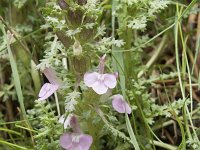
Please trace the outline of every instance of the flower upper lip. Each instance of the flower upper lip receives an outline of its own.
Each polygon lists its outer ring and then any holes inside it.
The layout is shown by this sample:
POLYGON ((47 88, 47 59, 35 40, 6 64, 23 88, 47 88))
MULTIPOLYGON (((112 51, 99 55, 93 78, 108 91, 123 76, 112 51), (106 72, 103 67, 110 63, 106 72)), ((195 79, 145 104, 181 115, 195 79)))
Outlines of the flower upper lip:
POLYGON ((51 96, 53 93, 61 87, 62 83, 60 79, 56 76, 56 72, 51 68, 46 68, 42 71, 50 83, 45 83, 42 87, 39 93, 39 100, 44 100, 51 96))

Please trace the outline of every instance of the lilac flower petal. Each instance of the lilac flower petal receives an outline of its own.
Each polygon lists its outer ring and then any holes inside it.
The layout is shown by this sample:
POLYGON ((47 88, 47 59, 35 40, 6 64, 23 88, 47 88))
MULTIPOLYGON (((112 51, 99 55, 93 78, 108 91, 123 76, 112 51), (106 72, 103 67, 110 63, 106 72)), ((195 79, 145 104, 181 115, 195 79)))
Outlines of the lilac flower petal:
POLYGON ((124 102, 119 99, 115 99, 112 101, 112 105, 115 110, 120 113, 125 113, 125 108, 123 103, 124 102))
POLYGON ((125 106, 126 112, 127 114, 131 114, 132 111, 131 108, 127 102, 125 102, 125 106))
POLYGON ((129 114, 131 113, 131 109, 127 102, 124 100, 122 95, 118 94, 114 96, 112 103, 112 105, 115 110, 120 113, 125 113, 125 112, 129 114))
POLYGON ((39 93, 39 98, 40 96, 39 100, 44 100, 51 96, 59 87, 58 85, 54 85, 49 83, 45 83, 42 87, 39 93))
POLYGON ((116 77, 116 80, 119 76, 119 74, 120 73, 116 72, 112 74, 116 77))
POLYGON ((69 148, 66 150, 83 150, 80 144, 79 146, 79 143, 75 144, 77 143, 73 143, 73 145, 69 148))
POLYGON ((99 80, 97 81, 93 84, 92 88, 96 93, 102 95, 100 94, 105 94, 107 92, 108 88, 102 81, 99 80))
POLYGON ((49 88, 51 85, 50 83, 45 83, 40 90, 39 95, 39 97, 43 97, 46 93, 46 92, 49 88))
POLYGON ((61 80, 56 76, 56 72, 51 68, 47 68, 42 71, 45 75, 51 84, 56 84, 61 85, 61 80))
POLYGON ((67 133, 63 134, 60 138, 60 145, 65 149, 69 149, 72 145, 72 140, 71 133, 67 133))
POLYGON ((115 75, 113 74, 104 74, 104 84, 108 87, 112 89, 117 85, 117 81, 115 75))
POLYGON ((84 83, 87 85, 85 86, 92 87, 94 83, 98 80, 99 73, 95 72, 91 72, 93 73, 85 73, 84 76, 84 83))
POLYGON ((80 137, 79 142, 80 146, 81 144, 82 150, 89 150, 90 147, 93 141, 92 136, 84 134, 83 133, 82 137, 80 137))

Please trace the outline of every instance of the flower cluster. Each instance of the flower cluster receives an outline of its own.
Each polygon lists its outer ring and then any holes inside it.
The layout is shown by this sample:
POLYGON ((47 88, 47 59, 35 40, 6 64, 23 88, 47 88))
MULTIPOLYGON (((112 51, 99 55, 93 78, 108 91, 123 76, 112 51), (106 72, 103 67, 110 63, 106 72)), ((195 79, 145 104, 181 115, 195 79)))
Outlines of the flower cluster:
MULTIPOLYGON (((62 116, 60 117, 59 122, 64 124, 64 129, 68 128, 69 126, 72 128, 73 132, 64 133, 60 138, 60 144, 64 149, 69 150, 89 150, 90 147, 93 141, 91 136, 86 134, 83 134, 79 126, 78 120, 77 119, 74 115, 70 114, 66 119, 62 116)), ((85 85, 93 89, 98 95, 104 94, 109 90, 107 89, 112 89, 116 87, 117 83, 117 81, 118 73, 104 73, 106 55, 103 55, 100 59, 98 72, 88 72, 84 74, 84 81, 85 85)), ((39 100, 44 100, 51 96, 57 90, 61 87, 62 83, 58 77, 56 76, 56 72, 51 68, 47 68, 42 71, 50 83, 45 83, 42 87, 39 93, 39 100)), ((130 114, 131 112, 131 108, 128 104, 124 99, 122 95, 118 94, 113 96, 112 105, 115 110, 120 113, 125 113, 130 114)))
MULTIPOLYGON (((98 94, 104 94, 106 93, 108 89, 112 89, 116 87, 117 83, 117 82, 116 78, 118 77, 118 73, 108 73, 104 74, 105 62, 106 55, 105 54, 100 58, 99 67, 99 72, 97 72, 85 73, 84 78, 84 82, 86 86, 90 87, 98 94)), ((120 113, 126 113, 130 114, 131 113, 131 109, 127 102, 124 99, 122 95, 118 94, 116 95, 114 95, 113 98, 112 105, 115 110, 120 113)))

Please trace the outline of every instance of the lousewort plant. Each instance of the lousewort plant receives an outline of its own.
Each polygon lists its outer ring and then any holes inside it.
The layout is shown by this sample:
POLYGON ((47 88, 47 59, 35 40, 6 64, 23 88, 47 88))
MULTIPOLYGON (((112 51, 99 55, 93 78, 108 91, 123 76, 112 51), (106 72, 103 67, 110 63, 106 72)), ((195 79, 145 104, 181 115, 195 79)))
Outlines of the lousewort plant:
POLYGON ((0 150, 102 150, 200 150, 200 104, 200 53, 200 5, 199 0, 0 0, 0 150))

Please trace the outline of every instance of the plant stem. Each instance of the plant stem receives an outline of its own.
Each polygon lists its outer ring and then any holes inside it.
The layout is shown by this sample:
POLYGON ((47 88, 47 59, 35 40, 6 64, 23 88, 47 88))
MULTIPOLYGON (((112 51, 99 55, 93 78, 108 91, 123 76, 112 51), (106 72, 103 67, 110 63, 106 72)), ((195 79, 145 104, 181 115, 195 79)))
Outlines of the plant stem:
POLYGON ((56 91, 54 94, 57 108, 58 116, 60 117, 61 116, 59 104, 57 93, 56 91))
MULTIPOLYGON (((178 147, 174 146, 164 143, 158 142, 160 141, 153 140, 152 143, 159 147, 160 147, 170 150, 177 150, 177 148, 178 147)), ((150 142, 151 142, 151 141, 150 140, 150 142)))

